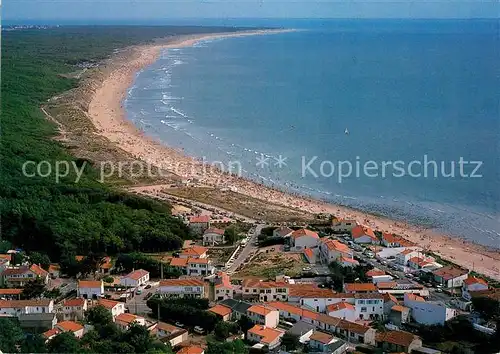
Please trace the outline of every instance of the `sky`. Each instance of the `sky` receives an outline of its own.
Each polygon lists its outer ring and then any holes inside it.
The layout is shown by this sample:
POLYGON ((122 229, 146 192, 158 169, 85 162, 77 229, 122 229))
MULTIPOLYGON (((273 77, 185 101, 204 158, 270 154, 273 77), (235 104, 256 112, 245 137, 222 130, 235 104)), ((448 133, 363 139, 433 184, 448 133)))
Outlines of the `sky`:
POLYGON ((230 18, 499 18, 500 4, 499 0, 332 0, 142 0, 3 0, 2 17, 4 21, 15 20, 73 20, 90 22, 108 20, 115 21, 140 20, 162 20, 186 18, 215 18, 219 19, 230 18))

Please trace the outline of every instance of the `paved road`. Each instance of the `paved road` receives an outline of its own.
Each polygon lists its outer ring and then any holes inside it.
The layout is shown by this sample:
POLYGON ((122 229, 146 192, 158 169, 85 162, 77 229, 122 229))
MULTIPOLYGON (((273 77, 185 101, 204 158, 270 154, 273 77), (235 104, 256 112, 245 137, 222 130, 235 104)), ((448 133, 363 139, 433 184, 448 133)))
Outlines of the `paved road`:
POLYGON ((234 263, 226 270, 230 273, 235 272, 238 267, 243 263, 250 254, 250 253, 258 248, 258 247, 253 244, 258 240, 258 236, 261 232, 265 225, 263 224, 258 224, 255 229, 254 233, 250 236, 246 244, 238 256, 234 261, 234 263))
POLYGON ((145 298, 149 292, 154 295, 160 283, 151 283, 152 287, 149 289, 143 289, 140 295, 135 294, 133 298, 129 299, 126 304, 126 308, 128 308, 131 313, 143 316, 151 312, 150 308, 146 304, 147 300, 145 298))

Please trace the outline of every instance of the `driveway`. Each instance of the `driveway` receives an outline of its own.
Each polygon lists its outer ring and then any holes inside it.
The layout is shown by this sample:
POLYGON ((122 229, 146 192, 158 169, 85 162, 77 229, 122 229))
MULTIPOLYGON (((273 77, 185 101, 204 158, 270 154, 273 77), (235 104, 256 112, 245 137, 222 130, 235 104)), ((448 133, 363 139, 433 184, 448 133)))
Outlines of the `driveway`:
POLYGON ((133 297, 127 301, 125 307, 129 309, 130 313, 139 315, 143 316, 149 314, 152 310, 146 305, 147 300, 145 299, 148 293, 152 293, 154 295, 159 285, 159 282, 151 282, 152 287, 148 289, 143 289, 140 295, 135 294, 135 291, 133 297))

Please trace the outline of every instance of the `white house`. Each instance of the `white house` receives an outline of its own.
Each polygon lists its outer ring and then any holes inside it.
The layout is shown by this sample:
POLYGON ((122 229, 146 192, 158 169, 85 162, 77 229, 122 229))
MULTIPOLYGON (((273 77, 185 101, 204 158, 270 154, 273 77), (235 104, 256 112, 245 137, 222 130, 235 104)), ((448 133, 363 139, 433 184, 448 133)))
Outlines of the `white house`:
POLYGON ((208 249, 204 247, 195 245, 190 247, 183 249, 181 253, 179 254, 179 258, 206 258, 208 257, 207 253, 208 249))
POLYGON ((401 265, 406 266, 411 258, 418 257, 422 255, 421 251, 417 249, 405 248, 405 249, 397 254, 396 253, 395 259, 396 257, 396 262, 401 265))
POLYGON ((319 243, 319 247, 320 261, 324 264, 330 264, 331 262, 339 260, 342 256, 348 259, 352 259, 353 255, 353 251, 346 245, 336 240, 332 239, 328 239, 324 238, 319 243))
POLYGON ((267 327, 272 328, 277 328, 279 321, 279 311, 273 308, 258 304, 256 304, 247 309, 247 315, 254 323, 261 324, 267 327))
POLYGON ((55 328, 61 332, 71 332, 74 334, 76 338, 80 338, 83 336, 84 332, 84 326, 76 322, 72 321, 63 321, 56 324, 55 328))
POLYGON ((353 258, 342 256, 338 261, 342 267, 354 267, 359 265, 359 262, 353 258))
POLYGON ((350 232, 357 224, 356 220, 346 220, 342 219, 336 220, 338 219, 334 219, 332 222, 332 230, 335 232, 350 232))
POLYGON ((227 274, 223 272, 219 272, 213 282, 215 291, 214 298, 215 301, 219 301, 227 299, 232 299, 234 294, 233 286, 230 278, 227 274))
POLYGON ((204 298, 208 297, 208 293, 205 289, 205 284, 202 279, 194 278, 189 279, 173 279, 161 280, 157 292, 160 296, 173 297, 183 297, 200 298, 204 298))
POLYGON ((109 311, 111 312, 113 319, 120 315, 121 314, 125 313, 125 303, 118 301, 116 301, 102 298, 98 300, 98 305, 100 305, 104 307, 109 311))
POLYGON ((137 287, 143 285, 144 285, 149 281, 150 277, 150 276, 149 272, 142 269, 138 269, 131 272, 125 276, 123 276, 120 280, 120 284, 127 287, 137 287))
POLYGON ((319 237, 317 233, 313 231, 306 229, 300 229, 293 232, 290 236, 291 247, 293 247, 297 250, 301 250, 305 248, 312 248, 317 246, 319 241, 319 237))
POLYGON ((382 294, 378 293, 362 293, 360 294, 355 294, 354 297, 355 297, 354 301, 355 313, 356 319, 364 320, 368 319, 372 320, 376 320, 384 318, 384 299, 382 294))
POLYGON ((77 287, 77 296, 82 297, 86 299, 96 299, 104 295, 104 286, 103 281, 93 281, 79 280, 77 287))
POLYGON ((464 269, 451 265, 450 266, 446 266, 434 271, 434 280, 442 285, 447 288, 453 288, 462 287, 464 280, 468 278, 468 271, 464 269))
POLYGON ((254 279, 244 279, 242 283, 242 290, 244 299, 249 299, 258 300, 262 302, 272 301, 279 300, 287 301, 289 292, 289 284, 281 281, 277 282, 273 281, 262 281, 254 279))
POLYGON ((126 330, 134 323, 144 326, 145 324, 145 319, 142 317, 138 316, 128 313, 124 313, 119 315, 115 318, 115 322, 118 328, 123 329, 121 330, 126 330))
POLYGON ((310 347, 309 352, 318 353, 338 354, 342 354, 346 352, 347 348, 347 343, 344 341, 330 334, 318 331, 314 331, 314 333, 310 336, 309 347, 310 347))
POLYGON ((379 240, 378 239, 371 228, 365 227, 358 225, 353 228, 351 232, 353 240, 355 243, 364 244, 379 244, 379 240))
POLYGON ((217 244, 221 244, 225 243, 224 230, 216 228, 208 228, 203 234, 203 245, 207 245, 214 246, 217 244))
POLYGON ((488 283, 482 279, 472 276, 471 277, 470 274, 468 278, 464 280, 462 288, 462 296, 465 300, 470 301, 471 297, 470 292, 486 290, 488 290, 488 283))
POLYGON ((357 319, 356 314, 355 306, 347 302, 337 302, 339 303, 332 304, 327 307, 327 313, 330 317, 331 316, 344 319, 350 321, 354 321, 357 319))
POLYGON ((188 340, 188 330, 180 328, 167 323, 162 322, 158 322, 155 329, 157 336, 163 341, 167 340, 172 348, 174 347, 187 340, 188 340), (163 337, 166 340, 162 340, 163 337))
POLYGON ((12 315, 17 317, 24 314, 49 313, 54 313, 54 304, 53 300, 47 299, 41 299, 39 300, 0 300, 0 314, 12 315))
POLYGON ((62 318, 66 321, 69 320, 73 321, 78 320, 82 320, 84 317, 84 313, 88 308, 86 299, 81 298, 74 299, 70 299, 64 300, 62 304, 58 309, 58 313, 62 314, 62 318))
POLYGON ((458 315, 455 309, 449 308, 443 303, 426 301, 421 297, 411 294, 404 294, 404 306, 411 309, 411 317, 416 323, 427 325, 443 325, 447 321, 458 315))

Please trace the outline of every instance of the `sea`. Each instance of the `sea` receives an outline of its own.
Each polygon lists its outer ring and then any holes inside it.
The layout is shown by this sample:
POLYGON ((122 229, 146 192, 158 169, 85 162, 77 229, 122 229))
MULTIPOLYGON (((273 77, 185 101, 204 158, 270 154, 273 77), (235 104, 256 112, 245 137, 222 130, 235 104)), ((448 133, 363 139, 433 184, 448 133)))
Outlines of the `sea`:
POLYGON ((164 50, 157 62, 139 72, 124 102, 128 118, 147 134, 189 155, 264 184, 428 228, 485 245, 500 248, 500 44, 497 21, 485 20, 319 20, 294 23, 284 27, 299 29, 294 32, 201 41, 192 47, 164 50))

